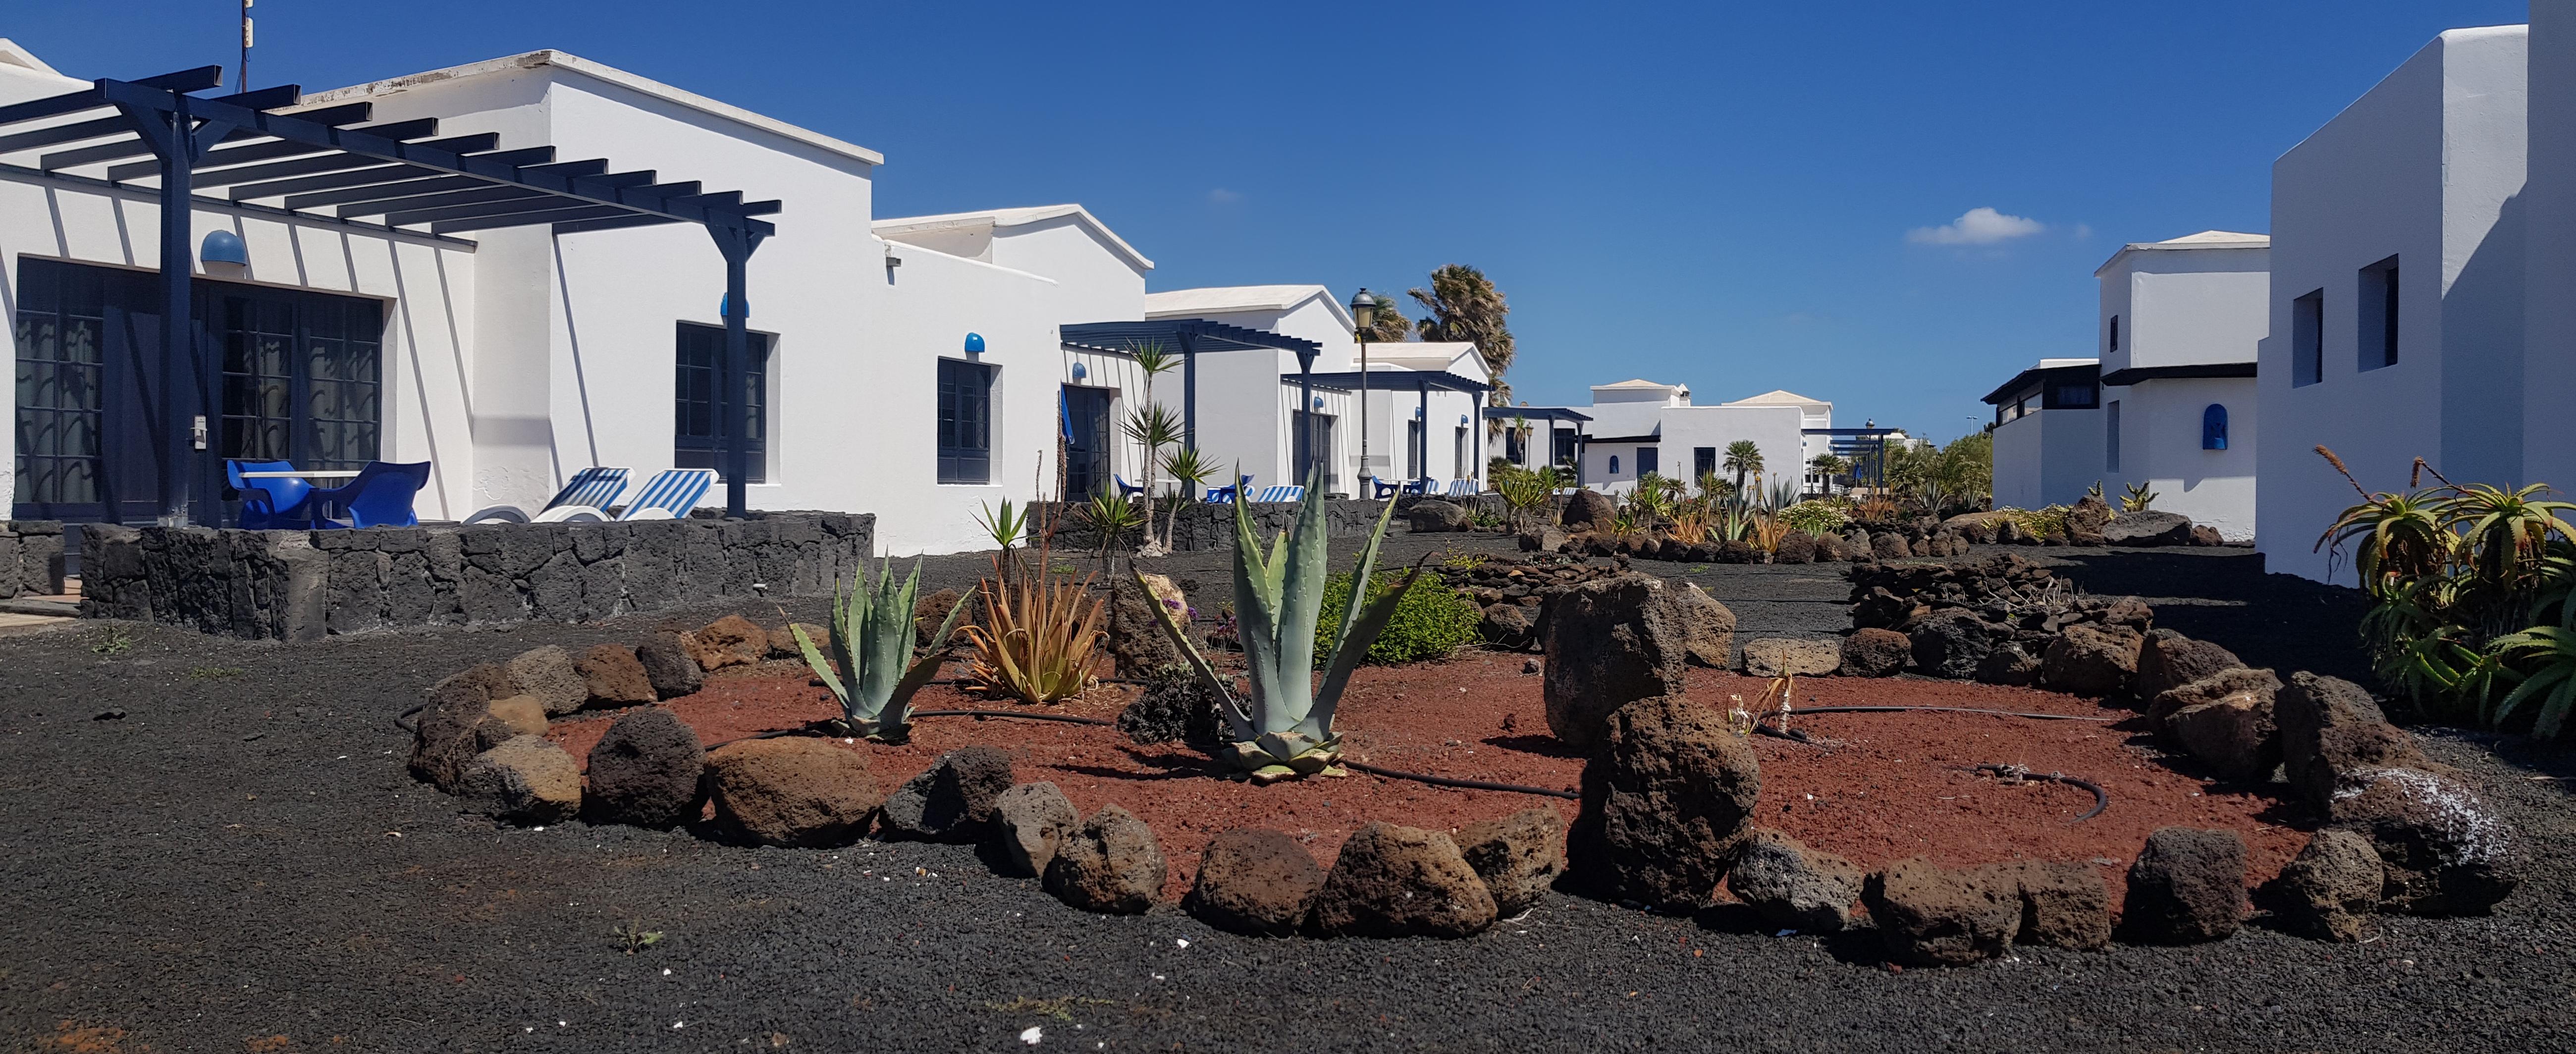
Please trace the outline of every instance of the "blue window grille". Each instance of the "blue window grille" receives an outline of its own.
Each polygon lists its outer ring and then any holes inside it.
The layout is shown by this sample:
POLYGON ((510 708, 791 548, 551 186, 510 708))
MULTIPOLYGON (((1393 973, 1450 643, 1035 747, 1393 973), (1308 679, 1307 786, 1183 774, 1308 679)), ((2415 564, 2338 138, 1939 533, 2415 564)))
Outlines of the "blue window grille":
POLYGON ((990 480, 992 367, 942 358, 938 363, 937 446, 938 482, 945 484, 987 484, 990 480))
POLYGON ((2202 447, 2206 450, 2228 450, 2228 413, 2222 404, 2210 404, 2204 411, 2202 425, 2202 447))

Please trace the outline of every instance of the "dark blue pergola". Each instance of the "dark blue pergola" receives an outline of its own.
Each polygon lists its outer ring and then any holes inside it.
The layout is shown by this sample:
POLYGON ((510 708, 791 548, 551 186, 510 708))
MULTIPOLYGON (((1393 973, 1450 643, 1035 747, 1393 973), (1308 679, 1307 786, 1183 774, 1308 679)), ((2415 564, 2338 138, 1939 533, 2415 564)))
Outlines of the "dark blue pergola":
POLYGON ((192 522, 192 494, 211 495, 220 476, 218 459, 200 456, 209 446, 203 422, 215 419, 222 388, 212 360, 196 345, 191 305, 192 215, 201 188, 226 188, 227 207, 306 222, 434 235, 546 224, 557 234, 690 222, 707 229, 726 261, 726 353, 720 385, 729 516, 745 516, 747 408, 747 259, 776 228, 757 217, 780 212, 780 201, 744 202, 739 191, 705 192, 698 182, 660 182, 653 171, 610 172, 606 160, 556 161, 550 146, 503 150, 492 133, 438 139, 436 118, 371 125, 372 104, 364 101, 298 112, 276 112, 300 104, 300 87, 288 85, 218 96, 193 94, 221 86, 222 67, 209 66, 130 81, 99 78, 88 89, 0 107, 0 156, 82 143, 41 155, 33 167, 0 161, 0 174, 24 181, 85 189, 126 190, 135 179, 158 181, 165 379, 160 398, 167 442, 159 487, 165 525, 192 522), (70 171, 105 164, 103 177, 70 171))
MULTIPOLYGON (((1352 371, 1306 375, 1304 379, 1314 385, 1347 392, 1359 389, 1365 380, 1370 387, 1396 391, 1404 387, 1416 387, 1418 400, 1417 417, 1425 422, 1414 453, 1416 464, 1427 467, 1429 434, 1427 393, 1432 390, 1452 391, 1476 395, 1491 391, 1494 385, 1457 374, 1440 371, 1392 369, 1388 370, 1352 371)), ((1476 459, 1473 468, 1474 478, 1482 479, 1483 449, 1483 429, 1478 427, 1475 431, 1476 459)))
POLYGON ((1485 406, 1482 415, 1488 421, 1543 420, 1547 422, 1550 440, 1549 462, 1553 462, 1553 438, 1558 430, 1556 423, 1562 421, 1573 422, 1576 450, 1574 466, 1579 482, 1582 462, 1581 451, 1588 437, 1583 430, 1585 424, 1593 420, 1590 415, 1565 407, 1499 406, 1485 406))
MULTIPOLYGON (((1196 356, 1202 353, 1238 351, 1285 351, 1296 355, 1300 364, 1301 409, 1311 403, 1312 363, 1322 346, 1319 342, 1204 319, 1165 319, 1155 320, 1068 324, 1060 327, 1060 342, 1067 347, 1131 356, 1139 348, 1156 345, 1177 349, 1183 357, 1184 391, 1184 441, 1187 448, 1196 450, 1196 356)), ((1309 414, 1307 427, 1297 431, 1295 461, 1302 468, 1311 468, 1312 418, 1309 414)))

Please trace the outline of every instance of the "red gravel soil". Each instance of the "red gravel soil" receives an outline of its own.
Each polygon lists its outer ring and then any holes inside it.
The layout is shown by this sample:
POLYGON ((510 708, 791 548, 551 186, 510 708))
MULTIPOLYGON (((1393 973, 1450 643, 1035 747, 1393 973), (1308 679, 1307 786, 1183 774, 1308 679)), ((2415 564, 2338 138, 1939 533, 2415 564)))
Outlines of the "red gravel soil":
MULTIPOLYGON (((2092 863, 2120 897, 2126 868, 2151 830, 2171 825, 2238 830, 2250 846, 2249 881, 2268 880, 2303 846, 2307 833, 2288 824, 2292 810, 2271 796, 2220 786, 2167 768, 2147 749, 2137 714, 2080 698, 2037 690, 1929 680, 1799 679, 1796 705, 1935 705, 2110 718, 2114 721, 2058 721, 1938 712, 1792 715, 1792 723, 1822 746, 1756 736, 1763 788, 1754 821, 1869 867, 1917 854, 1956 866, 2024 858, 2092 863), (2080 787, 2038 782, 2011 785, 1967 769, 1990 762, 2083 777, 2109 792, 2108 810, 2077 823, 2094 798, 2080 787)), ((1114 802, 1141 817, 1159 834, 1173 869, 1166 897, 1184 893, 1208 839, 1234 827, 1271 827, 1297 835, 1327 867, 1348 835, 1371 820, 1450 831, 1536 805, 1556 807, 1571 821, 1575 802, 1519 793, 1452 789, 1358 773, 1259 786, 1210 777, 1205 757, 1177 744, 1139 747, 1110 727, 1039 721, 939 717, 920 720, 906 746, 856 741, 889 791, 949 750, 980 743, 1012 751, 1021 781, 1053 781, 1086 813, 1114 802)), ((1547 734, 1539 676, 1521 673, 1525 655, 1469 652, 1452 661, 1359 670, 1335 719, 1350 757, 1397 770, 1573 790, 1583 763, 1547 734)), ((773 662, 711 676, 702 691, 668 704, 710 744, 837 716, 836 706, 796 663, 773 662)), ((941 683, 916 696, 915 709, 1015 709, 1114 718, 1136 690, 1112 683, 1050 708, 990 700, 941 683)), ((1723 711, 1731 694, 1758 700, 1768 681, 1693 668, 1687 694, 1723 711)), ((615 714, 555 722, 548 737, 583 759, 615 714)))

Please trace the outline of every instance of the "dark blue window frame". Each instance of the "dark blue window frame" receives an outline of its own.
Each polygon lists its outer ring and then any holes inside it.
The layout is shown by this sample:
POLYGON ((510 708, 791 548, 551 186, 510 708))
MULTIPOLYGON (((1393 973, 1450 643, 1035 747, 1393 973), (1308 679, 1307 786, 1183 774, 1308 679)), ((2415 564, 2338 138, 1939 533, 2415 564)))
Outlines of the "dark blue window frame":
POLYGON ((2202 449, 2207 450, 2228 450, 2228 414, 2224 405, 2212 403, 2205 408, 2202 423, 2202 449))
MULTIPOLYGON (((722 327, 683 322, 678 324, 675 391, 674 467, 724 470, 723 437, 726 424, 717 398, 726 333, 722 327)), ((746 439, 747 483, 766 483, 766 375, 771 335, 749 330, 747 336, 748 422, 746 439)))
POLYGON ((986 484, 990 483, 991 415, 991 392, 994 369, 982 364, 942 358, 938 364, 937 443, 938 482, 942 484, 986 484))

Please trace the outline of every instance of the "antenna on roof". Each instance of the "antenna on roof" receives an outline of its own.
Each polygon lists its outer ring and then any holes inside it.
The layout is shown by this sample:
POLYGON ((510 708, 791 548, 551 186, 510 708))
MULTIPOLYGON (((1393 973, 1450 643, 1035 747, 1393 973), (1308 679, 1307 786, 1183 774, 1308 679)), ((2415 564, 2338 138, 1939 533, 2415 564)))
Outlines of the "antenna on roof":
POLYGON ((249 87, 248 64, 253 41, 253 20, 249 12, 255 0, 241 0, 240 26, 241 30, 241 53, 237 91, 247 91, 249 87))

